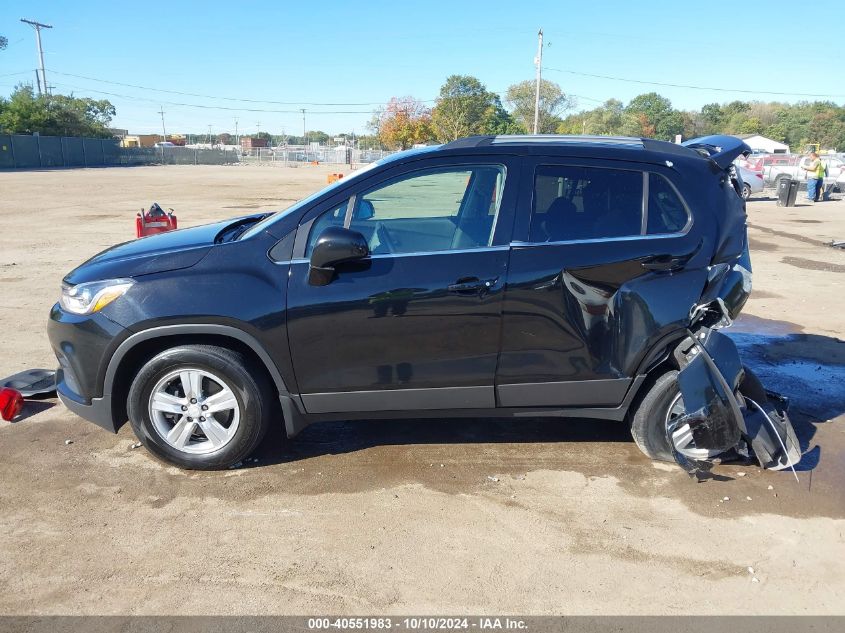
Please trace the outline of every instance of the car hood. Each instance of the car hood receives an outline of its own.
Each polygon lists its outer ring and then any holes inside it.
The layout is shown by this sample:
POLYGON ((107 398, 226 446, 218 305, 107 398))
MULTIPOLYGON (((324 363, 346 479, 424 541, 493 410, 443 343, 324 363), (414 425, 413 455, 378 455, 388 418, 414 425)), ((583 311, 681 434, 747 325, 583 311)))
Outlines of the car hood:
POLYGON ((215 246, 215 239, 222 230, 244 218, 238 218, 210 224, 158 234, 116 245, 96 255, 72 271, 63 280, 72 285, 97 280, 138 276, 188 268, 198 263, 215 246))

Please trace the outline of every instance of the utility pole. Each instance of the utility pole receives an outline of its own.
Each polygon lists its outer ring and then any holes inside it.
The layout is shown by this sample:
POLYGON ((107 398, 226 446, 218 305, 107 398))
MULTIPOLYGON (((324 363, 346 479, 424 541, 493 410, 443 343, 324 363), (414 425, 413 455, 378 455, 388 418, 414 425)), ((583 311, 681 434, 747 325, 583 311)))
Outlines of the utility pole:
POLYGON ((48 94, 48 88, 46 79, 43 52, 40 32, 42 28, 50 29, 54 28, 50 25, 27 19, 21 18, 21 22, 28 24, 34 28, 36 35, 36 41, 40 66, 40 80, 38 84, 38 91, 39 95, 48 94), (42 92, 42 83, 43 85, 43 94, 42 92))
POLYGON ((208 144, 211 144, 211 140, 212 124, 209 124, 208 126, 207 141, 208 144))
POLYGON ((238 123, 239 121, 237 117, 234 119, 235 127, 235 131, 236 143, 234 143, 238 146, 240 145, 239 141, 238 128, 238 123))
POLYGON ((163 106, 160 106, 160 108, 159 113, 161 117, 162 127, 162 142, 166 142, 167 141, 164 116, 165 112, 163 110, 163 106))
POLYGON ((303 128, 303 140, 304 146, 307 146, 306 123, 306 119, 305 117, 306 109, 304 108, 301 109, 302 114, 303 128))
POLYGON ((541 28, 538 33, 538 51, 534 61, 536 66, 536 84, 535 93, 534 114, 533 133, 538 135, 539 123, 539 106, 540 96, 542 60, 543 42, 543 32, 541 28))

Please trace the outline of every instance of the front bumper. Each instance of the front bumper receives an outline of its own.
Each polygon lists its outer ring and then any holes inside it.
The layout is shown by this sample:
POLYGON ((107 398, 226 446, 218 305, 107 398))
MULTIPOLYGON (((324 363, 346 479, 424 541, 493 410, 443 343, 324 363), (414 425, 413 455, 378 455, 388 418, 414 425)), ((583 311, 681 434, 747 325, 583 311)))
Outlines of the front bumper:
POLYGON ((74 413, 112 432, 117 432, 112 414, 111 397, 107 385, 102 384, 108 362, 117 343, 126 332, 125 328, 113 322, 101 313, 83 316, 66 313, 57 303, 51 310, 47 328, 49 340, 60 366, 56 376, 57 393, 64 404, 74 413))
POLYGON ((82 418, 92 422, 101 427, 117 434, 117 429, 112 411, 112 401, 110 395, 91 399, 90 404, 76 400, 79 396, 71 391, 62 378, 63 370, 59 369, 57 373, 57 394, 64 405, 72 412, 82 418))

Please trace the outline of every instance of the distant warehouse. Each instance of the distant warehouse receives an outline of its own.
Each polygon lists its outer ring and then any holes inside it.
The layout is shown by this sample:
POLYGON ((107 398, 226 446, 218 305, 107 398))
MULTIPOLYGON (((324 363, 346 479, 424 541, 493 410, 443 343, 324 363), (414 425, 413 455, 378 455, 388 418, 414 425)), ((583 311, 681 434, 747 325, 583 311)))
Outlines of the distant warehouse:
POLYGON ((785 144, 762 136, 758 134, 737 135, 741 139, 752 149, 761 153, 776 154, 788 154, 790 150, 789 146, 785 144))
POLYGON ((241 137, 240 142, 242 150, 246 150, 260 148, 265 148, 268 146, 267 139, 263 138, 241 137))

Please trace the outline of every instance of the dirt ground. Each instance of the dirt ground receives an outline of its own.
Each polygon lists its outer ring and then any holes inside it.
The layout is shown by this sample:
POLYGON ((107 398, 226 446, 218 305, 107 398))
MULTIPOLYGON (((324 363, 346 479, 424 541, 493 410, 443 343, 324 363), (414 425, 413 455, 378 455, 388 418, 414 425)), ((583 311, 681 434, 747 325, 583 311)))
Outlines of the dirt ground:
MULTIPOLYGON (((677 466, 650 462, 638 452, 622 424, 582 420, 418 421, 320 424, 309 428, 285 451, 272 436, 249 467, 217 473, 185 472, 162 464, 138 448, 127 424, 116 437, 72 415, 55 398, 29 403, 20 420, 0 425, 0 614, 472 614, 816 614, 845 613, 845 430, 844 253, 825 244, 845 237, 845 201, 780 209, 769 199, 749 203, 755 290, 736 328, 737 339, 757 371, 793 400, 793 417, 805 452, 796 483, 791 473, 735 465, 716 468, 721 480, 694 484, 677 466)), ((134 213, 154 200, 176 209, 182 227, 248 212, 282 207, 325 184, 327 168, 174 166, 0 173, 0 377, 29 367, 54 367, 44 327, 64 273, 106 246, 134 237, 134 213)))

